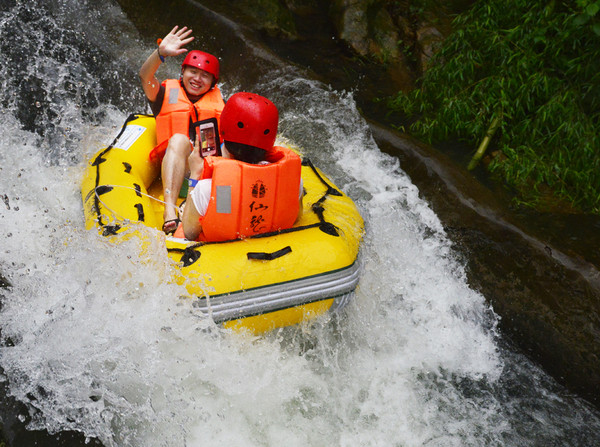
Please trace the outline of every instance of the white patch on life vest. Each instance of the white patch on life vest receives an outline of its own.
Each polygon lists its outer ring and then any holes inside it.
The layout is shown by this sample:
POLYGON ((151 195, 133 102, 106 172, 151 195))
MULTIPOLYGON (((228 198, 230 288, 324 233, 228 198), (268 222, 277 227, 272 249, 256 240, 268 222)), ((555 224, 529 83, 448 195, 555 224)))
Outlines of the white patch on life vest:
POLYGON ((168 103, 171 104, 176 104, 178 101, 179 88, 172 88, 170 89, 169 90, 169 94, 168 103))
POLYGON ((219 213, 231 214, 231 185, 216 185, 216 212, 219 213))
POLYGON ((125 129, 113 146, 116 148, 119 148, 124 150, 128 150, 146 130, 146 128, 142 126, 136 125, 127 125, 125 129))

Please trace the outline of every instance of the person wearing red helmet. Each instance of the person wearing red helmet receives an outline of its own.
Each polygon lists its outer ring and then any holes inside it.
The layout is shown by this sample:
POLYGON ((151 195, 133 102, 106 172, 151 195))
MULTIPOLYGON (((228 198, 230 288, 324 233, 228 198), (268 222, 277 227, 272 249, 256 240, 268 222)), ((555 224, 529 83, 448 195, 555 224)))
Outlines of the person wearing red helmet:
POLYGON ((278 125, 278 109, 269 99, 253 93, 242 92, 234 94, 227 102, 221 116, 222 157, 200 157, 198 144, 189 157, 190 175, 188 195, 183 213, 182 225, 175 234, 191 240, 222 241, 248 237, 269 232, 275 232, 292 227, 302 210, 301 158, 288 148, 274 146, 278 125))
MULTIPOLYGON (((168 79, 160 83, 155 74, 166 57, 178 56, 186 53, 185 45, 193 41, 192 30, 185 27, 180 29, 176 25, 166 37, 159 41, 158 48, 150 55, 141 68, 139 74, 144 92, 149 100, 151 109, 156 119, 157 145, 149 156, 152 161, 161 162, 161 171, 165 206, 163 231, 168 234, 173 233, 177 227, 179 220, 177 213, 176 201, 185 176, 189 169, 187 159, 192 150, 192 143, 197 137, 197 130, 202 123, 209 123, 218 129, 221 112, 224 106, 224 102, 217 84, 220 69, 218 58, 203 51, 193 50, 187 53, 182 64, 180 79, 168 79)), ((220 150, 216 147, 217 155, 220 150)))

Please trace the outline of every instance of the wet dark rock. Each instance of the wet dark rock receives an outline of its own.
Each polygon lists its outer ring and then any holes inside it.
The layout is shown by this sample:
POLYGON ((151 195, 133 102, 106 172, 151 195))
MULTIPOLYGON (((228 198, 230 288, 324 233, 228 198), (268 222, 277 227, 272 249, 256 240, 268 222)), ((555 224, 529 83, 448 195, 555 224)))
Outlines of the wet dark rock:
POLYGON ((323 10, 323 0, 285 0, 285 4, 291 12, 300 16, 304 16, 322 14, 323 10))
MULTIPOLYGON (((284 37, 294 39, 298 37, 295 23, 293 15, 289 8, 278 1, 268 0, 263 0, 259 1, 236 1, 234 6, 250 18, 250 22, 254 27, 271 35, 284 37)), ((292 7, 297 11, 304 12, 296 3, 290 2, 292 7)))
POLYGON ((451 29, 450 24, 451 12, 464 7, 450 2, 443 3, 427 10, 417 8, 408 1, 383 2, 374 0, 335 0, 332 4, 330 15, 337 31, 337 36, 357 54, 380 63, 386 70, 397 75, 403 72, 410 73, 413 78, 419 75, 428 68, 431 58, 439 48, 445 36, 451 29))
POLYGON ((352 48, 358 54, 364 57, 373 57, 383 63, 392 60, 397 60, 401 58, 400 50, 398 45, 399 35, 396 27, 390 15, 381 2, 371 1, 336 0, 332 3, 331 14, 332 20, 338 33, 338 37, 352 48))
MULTIPOLYGON (((412 7, 409 1, 399 2, 368 0, 314 0, 303 2, 296 0, 262 0, 258 2, 242 0, 215 3, 210 1, 203 2, 220 13, 268 37, 293 41, 314 39, 314 34, 331 35, 338 45, 345 46, 352 58, 356 58, 356 63, 375 63, 397 84, 412 87, 413 80, 428 66, 429 60, 450 28, 450 8, 457 7, 450 2, 426 13, 412 7)), ((129 2, 122 0, 121 4, 129 2)))
POLYGON ((425 24, 416 31, 416 41, 419 51, 419 65, 421 72, 426 71, 429 67, 431 59, 443 43, 444 37, 440 30, 439 30, 434 26, 429 24, 425 24))

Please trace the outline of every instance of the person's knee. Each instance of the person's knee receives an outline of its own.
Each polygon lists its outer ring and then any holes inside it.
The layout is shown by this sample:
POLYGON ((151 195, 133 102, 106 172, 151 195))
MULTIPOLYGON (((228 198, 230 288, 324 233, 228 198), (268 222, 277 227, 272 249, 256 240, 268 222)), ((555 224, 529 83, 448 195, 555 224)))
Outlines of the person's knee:
POLYGON ((174 134, 169 140, 167 151, 171 151, 172 155, 176 155, 180 157, 187 157, 191 151, 191 146, 189 138, 185 135, 181 134, 174 134))

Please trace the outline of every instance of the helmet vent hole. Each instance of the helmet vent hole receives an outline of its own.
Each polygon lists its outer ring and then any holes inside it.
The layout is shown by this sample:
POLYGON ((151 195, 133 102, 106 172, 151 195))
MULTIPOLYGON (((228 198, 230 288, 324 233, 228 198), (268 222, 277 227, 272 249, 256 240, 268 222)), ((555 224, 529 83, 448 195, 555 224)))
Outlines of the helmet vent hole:
POLYGON ((240 129, 244 128, 244 123, 240 121, 237 123, 237 125, 240 129))
POLYGON ((264 131, 264 135, 268 135, 270 133, 270 129, 265 129, 264 131))

